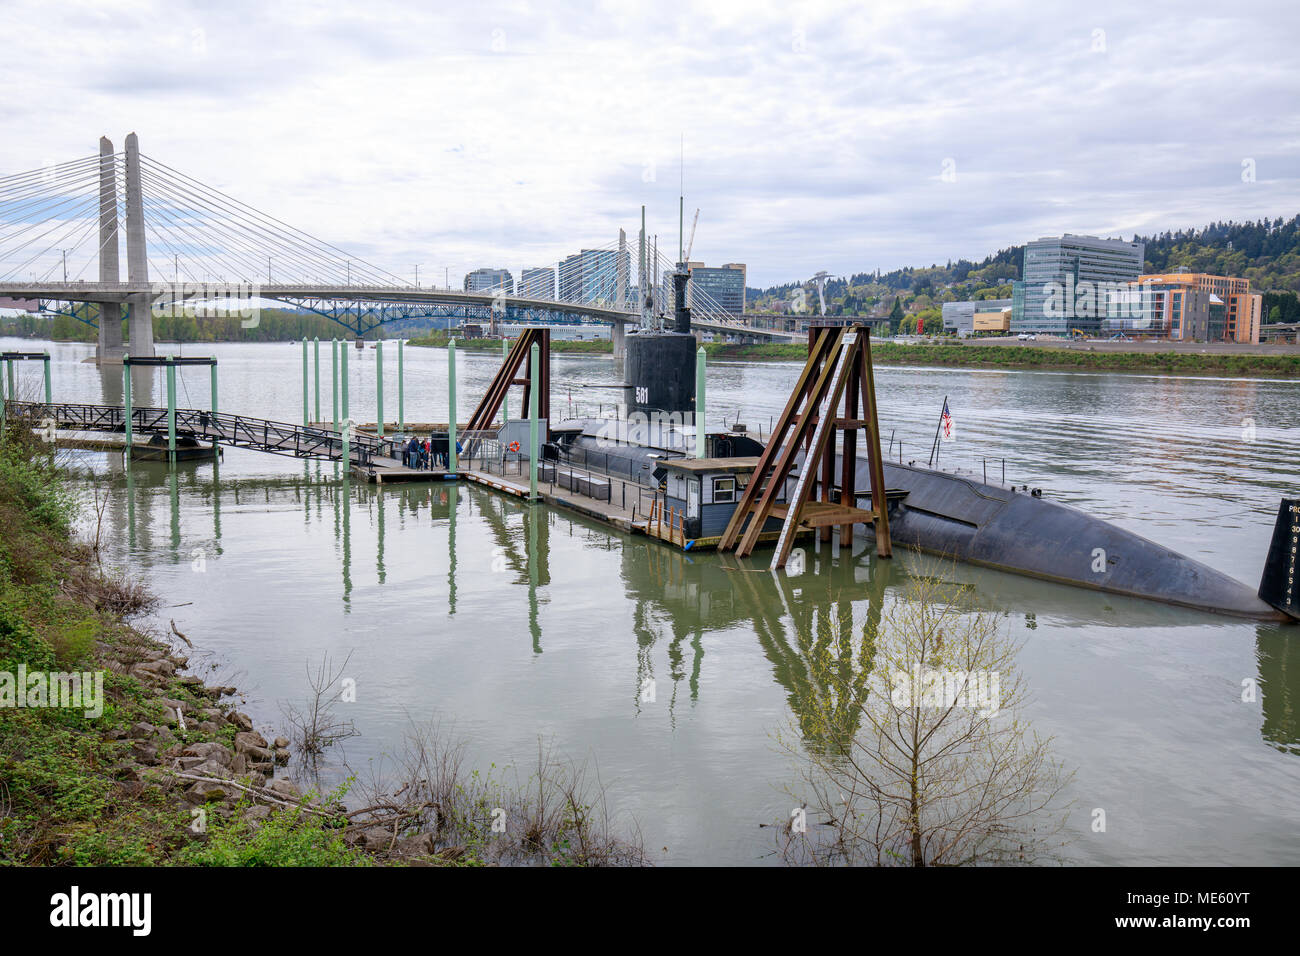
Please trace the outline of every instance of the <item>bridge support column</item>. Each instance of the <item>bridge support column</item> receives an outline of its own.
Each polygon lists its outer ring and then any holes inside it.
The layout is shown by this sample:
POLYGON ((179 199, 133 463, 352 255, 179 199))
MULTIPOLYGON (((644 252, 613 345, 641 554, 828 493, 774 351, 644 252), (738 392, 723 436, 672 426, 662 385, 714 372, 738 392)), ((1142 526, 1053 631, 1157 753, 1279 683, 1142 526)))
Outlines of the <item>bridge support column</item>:
MULTIPOLYGON (((99 221, 99 282, 104 283, 120 283, 116 173, 116 159, 112 143, 103 136, 100 141, 99 221)), ((124 353, 122 334, 120 306, 115 303, 99 303, 98 337, 96 359, 99 363, 120 361, 124 353)))
POLYGON ((614 322, 612 328, 613 354, 615 358, 624 358, 626 354, 626 323, 618 322, 614 322))
MULTIPOLYGON (((149 284, 138 139, 135 133, 130 133, 126 140, 125 171, 125 189, 128 277, 130 284, 149 284)), ((153 357, 154 353, 152 306, 152 293, 144 293, 130 296, 128 303, 129 354, 133 357, 153 357)))

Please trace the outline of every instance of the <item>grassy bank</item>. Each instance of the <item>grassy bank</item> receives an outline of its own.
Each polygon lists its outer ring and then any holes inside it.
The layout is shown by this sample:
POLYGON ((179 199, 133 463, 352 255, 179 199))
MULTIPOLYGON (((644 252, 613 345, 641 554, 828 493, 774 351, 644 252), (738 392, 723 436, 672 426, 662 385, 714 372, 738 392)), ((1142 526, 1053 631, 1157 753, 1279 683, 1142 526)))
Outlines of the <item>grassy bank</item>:
MULTIPOLYGON (((552 339, 551 350, 557 352, 587 354, 612 354, 612 342, 608 340, 580 341, 572 341, 552 339)), ((456 338, 457 350, 501 352, 501 340, 489 338, 456 338)), ((440 332, 406 341, 408 345, 422 347, 445 348, 448 344, 450 336, 440 332)))
MULTIPOLYGON (((302 789, 277 767, 309 767, 341 725, 320 723, 330 708, 317 687, 308 724, 289 717, 289 736, 267 741, 225 698, 237 692, 190 676, 185 652, 127 623, 130 617, 155 605, 146 591, 103 566, 96 545, 75 540, 72 526, 82 504, 48 445, 11 418, 0 440, 0 795, 0 865, 157 865, 338 866, 420 863, 439 865, 525 864, 592 865, 645 862, 640 844, 614 835, 602 814, 603 794, 586 785, 582 772, 540 753, 534 776, 508 787, 465 769, 459 746, 434 731, 409 732, 391 791, 349 783, 324 799, 302 789), (88 699, 56 701, 57 677, 72 672, 102 679, 102 691, 88 699), (359 807, 349 810, 341 801, 348 789, 359 807)), ((110 489, 95 481, 93 501, 106 506, 110 489)), ((176 641, 191 643, 171 624, 176 641)))
MULTIPOLYGON (((1300 377, 1300 355, 1204 354, 1172 350, 1159 352, 1088 351, 1084 349, 1044 348, 1028 346, 967 346, 959 344, 899 344, 876 340, 871 348, 876 365, 919 365, 985 368, 1157 372, 1189 372, 1287 377, 1300 377)), ((703 343, 709 359, 727 361, 801 361, 807 357, 806 344, 772 344, 703 343)), ((608 341, 552 341, 553 351, 592 354, 612 354, 612 342, 608 341)), ((499 339, 457 339, 457 348, 478 351, 497 351, 501 348, 499 339)), ((413 340, 408 344, 431 347, 446 347, 448 335, 440 334, 413 340)))

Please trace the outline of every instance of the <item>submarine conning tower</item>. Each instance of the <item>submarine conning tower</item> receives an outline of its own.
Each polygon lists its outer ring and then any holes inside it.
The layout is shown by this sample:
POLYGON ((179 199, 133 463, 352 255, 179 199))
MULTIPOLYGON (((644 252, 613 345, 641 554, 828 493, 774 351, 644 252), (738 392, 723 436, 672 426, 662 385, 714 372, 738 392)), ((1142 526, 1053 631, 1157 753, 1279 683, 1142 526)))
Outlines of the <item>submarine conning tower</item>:
POLYGON ((682 268, 672 274, 674 298, 674 318, 672 331, 643 330, 627 338, 625 368, 629 413, 638 412, 649 415, 656 413, 693 414, 695 409, 696 352, 697 342, 691 331, 691 314, 686 302, 689 272, 682 268))

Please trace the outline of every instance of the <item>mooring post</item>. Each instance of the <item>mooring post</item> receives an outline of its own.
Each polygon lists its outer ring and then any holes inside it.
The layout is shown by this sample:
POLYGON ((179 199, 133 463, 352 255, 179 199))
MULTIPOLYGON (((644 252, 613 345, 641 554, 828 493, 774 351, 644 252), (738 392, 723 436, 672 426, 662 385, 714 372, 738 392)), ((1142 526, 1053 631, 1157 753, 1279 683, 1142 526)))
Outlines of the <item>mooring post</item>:
POLYGON ((398 360, 398 428, 399 434, 405 434, 404 406, 404 341, 400 337, 397 342, 398 360))
POLYGON ((17 401, 15 371, 15 364, 14 360, 7 360, 8 399, 17 401))
MULTIPOLYGON (((210 369, 211 391, 210 409, 211 413, 211 422, 214 433, 212 443, 214 458, 214 468, 217 458, 217 441, 216 434, 217 428, 216 417, 219 411, 218 394, 218 378, 217 363, 214 357, 210 369)), ((215 506, 215 495, 214 497, 214 510, 215 506)))
POLYGON ((339 397, 338 393, 339 345, 338 338, 333 338, 331 344, 331 398, 334 433, 339 433, 339 397))
POLYGON ((309 396, 308 340, 305 335, 302 340, 302 370, 303 424, 305 428, 310 422, 309 396))
POLYGON ((456 444, 456 357, 455 340, 453 336, 449 341, 448 348, 449 371, 448 375, 449 391, 448 426, 448 459, 449 465, 448 472, 454 475, 457 470, 458 462, 456 444))
POLYGON ((48 407, 53 404, 52 399, 51 360, 50 353, 46 351, 43 358, 44 385, 45 403, 48 407))
POLYGON ((321 421, 320 380, 320 341, 318 336, 313 338, 314 378, 314 419, 317 423, 321 421))
POLYGON ((706 413, 706 352, 702 345, 697 351, 696 375, 695 442, 695 455, 696 459, 706 457, 705 417, 706 413))
POLYGON ((340 343, 340 357, 341 361, 340 370, 341 418, 345 421, 349 420, 349 385, 348 352, 347 340, 343 339, 340 343))
POLYGON ((379 339, 375 344, 376 358, 376 393, 377 415, 377 436, 382 438, 384 433, 383 388, 383 340, 379 339))
POLYGON ((130 362, 124 362, 123 367, 125 438, 126 449, 125 454, 125 462, 130 463, 133 440, 132 417, 132 404, 130 372, 130 362))
POLYGON ((167 416, 168 432, 168 457, 169 463, 174 465, 176 460, 176 429, 175 418, 176 406, 175 402, 176 396, 176 383, 174 357, 169 354, 166 369, 167 400, 168 406, 167 416))
MULTIPOLYGON (((0 427, 6 422, 6 404, 9 397, 8 392, 4 384, 6 377, 3 373, 0 373, 0 427)), ((8 360, 3 360, 6 367, 9 365, 8 360)))
POLYGON ((535 341, 530 349, 530 424, 529 428, 530 438, 530 501, 536 501, 538 497, 537 490, 538 468, 540 399, 540 346, 535 341))

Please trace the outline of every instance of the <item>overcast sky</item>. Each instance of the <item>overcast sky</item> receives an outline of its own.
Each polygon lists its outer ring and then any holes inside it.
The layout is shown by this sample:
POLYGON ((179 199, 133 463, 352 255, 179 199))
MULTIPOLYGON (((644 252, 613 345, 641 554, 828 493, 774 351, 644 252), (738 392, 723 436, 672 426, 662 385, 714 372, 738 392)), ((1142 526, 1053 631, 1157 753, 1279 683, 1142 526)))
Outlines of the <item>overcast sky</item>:
POLYGON ((106 133, 118 148, 134 129, 146 154, 402 276, 460 275, 472 268, 547 264, 583 246, 608 245, 622 225, 632 236, 644 202, 662 251, 676 253, 680 142, 684 136, 687 222, 701 208, 693 259, 748 264, 750 285, 765 286, 827 270, 835 274, 972 258, 1040 236, 1069 232, 1121 236, 1300 212, 1300 3, 1180 2, 1161 13, 1142 3, 730 3, 437 3, 358 3, 3 0, 0 17, 7 52, 0 64, 0 173, 93 154, 106 133))

